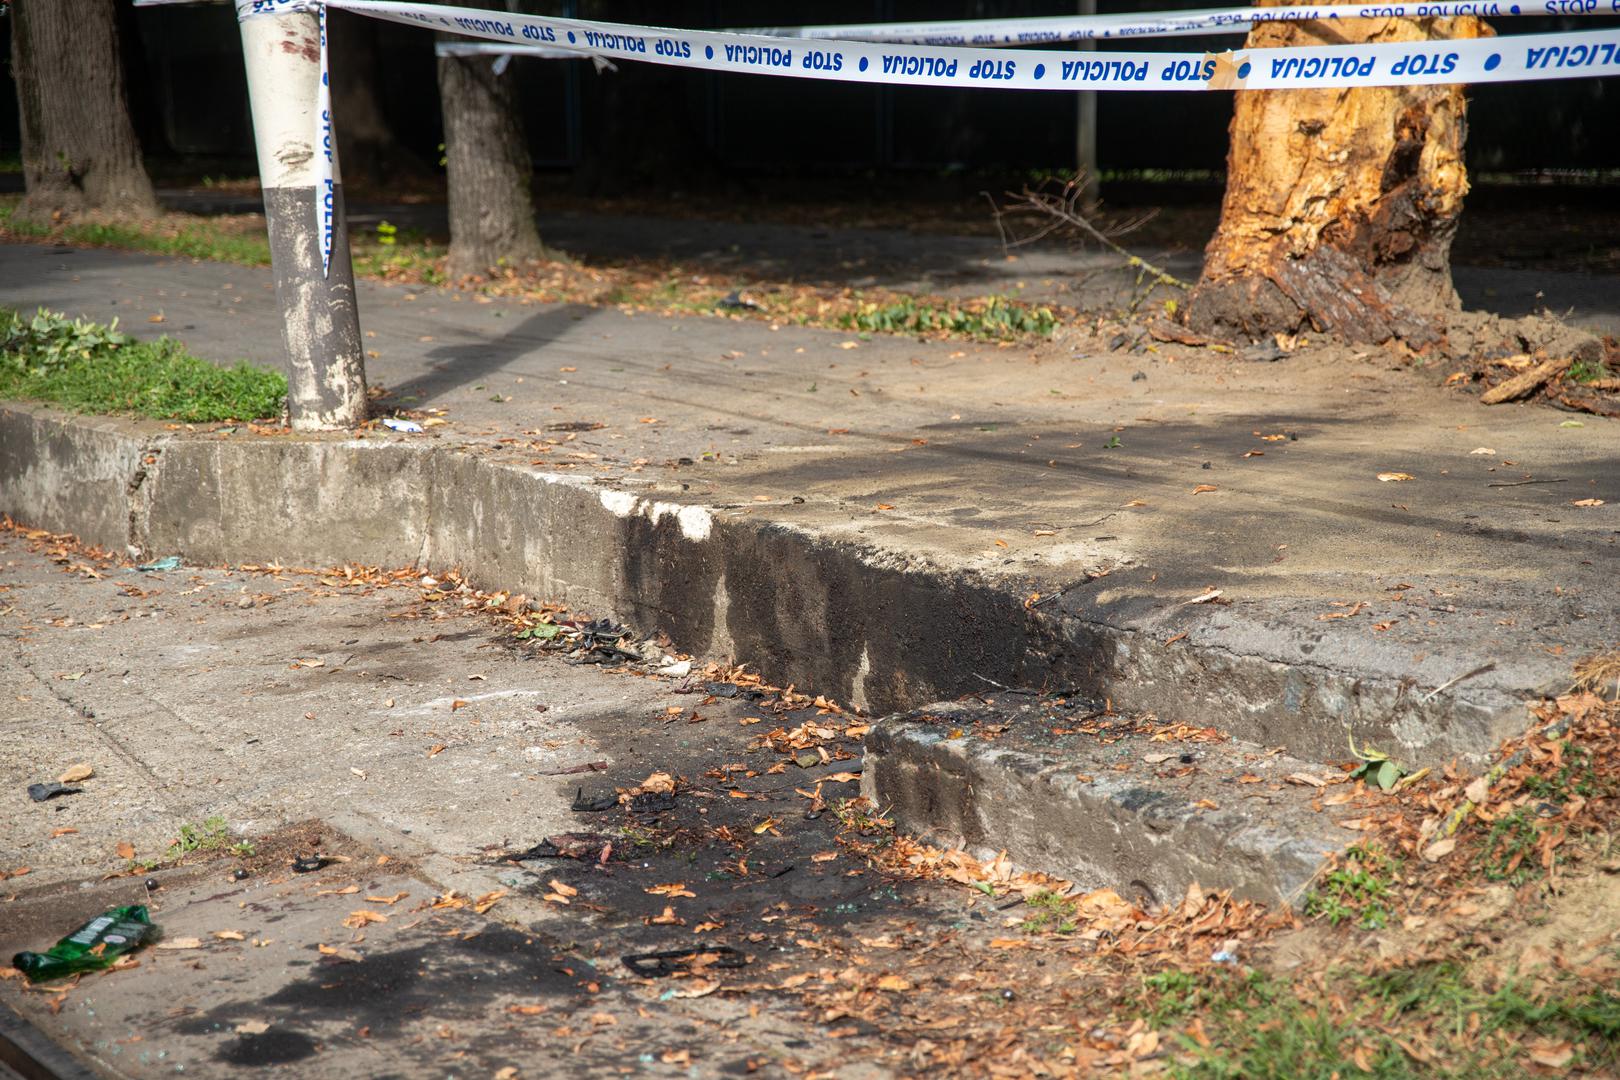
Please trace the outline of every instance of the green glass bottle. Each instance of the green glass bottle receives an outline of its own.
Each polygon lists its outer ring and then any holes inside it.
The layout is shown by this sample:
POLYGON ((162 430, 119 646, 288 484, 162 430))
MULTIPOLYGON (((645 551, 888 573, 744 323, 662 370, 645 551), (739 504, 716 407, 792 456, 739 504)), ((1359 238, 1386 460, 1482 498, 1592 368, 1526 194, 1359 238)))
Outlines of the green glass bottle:
POLYGON ((108 968, 123 954, 139 946, 154 930, 145 905, 132 905, 110 909, 61 940, 45 953, 21 952, 13 957, 13 966, 24 973, 31 982, 41 982, 74 974, 108 968))

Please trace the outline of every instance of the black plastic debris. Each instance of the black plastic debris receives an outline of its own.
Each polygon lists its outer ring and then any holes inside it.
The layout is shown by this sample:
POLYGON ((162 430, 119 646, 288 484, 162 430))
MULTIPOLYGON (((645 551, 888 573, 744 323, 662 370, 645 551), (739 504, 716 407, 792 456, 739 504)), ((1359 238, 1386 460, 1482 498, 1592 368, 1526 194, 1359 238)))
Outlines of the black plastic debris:
POLYGON ((722 308, 758 311, 765 310, 762 305, 738 290, 734 290, 725 297, 718 301, 717 306, 722 308))
POLYGON ((734 948, 727 946, 686 949, 626 955, 620 961, 635 975, 646 978, 659 978, 690 970, 693 960, 701 956, 714 956, 715 960, 703 966, 728 969, 741 968, 747 964, 747 957, 734 948))
POLYGON ((524 852, 509 856, 512 861, 524 861, 546 859, 570 859, 593 862, 605 862, 613 855, 615 839, 604 834, 581 832, 571 832, 548 837, 524 852))
POLYGON ((739 692, 739 688, 735 683, 711 682, 706 684, 705 688, 708 694, 720 698, 735 698, 739 692))
POLYGON ((297 873, 310 873, 320 870, 328 864, 329 860, 319 855, 312 855, 296 858, 291 865, 291 869, 297 873))
POLYGON ((574 812, 586 813, 606 811, 618 805, 618 796, 614 794, 599 796, 588 799, 584 796, 582 786, 576 790, 576 796, 570 808, 574 812))
POLYGON ((677 804, 677 797, 674 793, 656 792, 646 792, 632 797, 629 806, 630 812, 634 814, 651 814, 664 812, 674 809, 677 804))
POLYGON ((81 793, 83 789, 79 787, 71 787, 58 782, 51 782, 30 784, 27 790, 30 798, 36 802, 43 802, 56 797, 81 793))

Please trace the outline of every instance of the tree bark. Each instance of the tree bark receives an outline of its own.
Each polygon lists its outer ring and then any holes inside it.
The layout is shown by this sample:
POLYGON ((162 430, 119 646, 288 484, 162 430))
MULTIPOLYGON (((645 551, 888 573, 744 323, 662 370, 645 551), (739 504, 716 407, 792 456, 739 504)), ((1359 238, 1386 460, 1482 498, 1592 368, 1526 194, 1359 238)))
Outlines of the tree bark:
POLYGON ((542 249, 532 202, 531 183, 533 171, 512 71, 496 72, 495 59, 486 57, 438 58, 438 74, 444 123, 451 242, 448 271, 452 280, 485 273, 497 266, 513 265, 542 256, 542 249))
MULTIPOLYGON (((1212 338, 1259 339, 1309 328, 1358 342, 1382 343, 1395 338, 1418 348, 1442 338, 1446 316, 1460 307, 1451 279, 1450 250, 1468 183, 1463 155, 1467 109, 1462 85, 1237 92, 1231 127, 1226 189, 1219 227, 1207 247, 1203 274, 1187 301, 1188 325, 1212 338)), ((1475 17, 1262 24, 1250 33, 1246 48, 1482 37, 1493 32, 1475 17)))
POLYGON ((425 161, 401 144, 385 115, 378 95, 379 21, 351 11, 332 9, 328 11, 328 40, 335 133, 347 185, 352 189, 358 184, 382 187, 402 177, 421 179, 430 175, 425 161))
POLYGON ((117 37, 115 0, 12 0, 12 61, 18 97, 26 197, 19 213, 36 219, 94 209, 142 217, 156 216, 158 207, 129 115, 123 67, 117 37))

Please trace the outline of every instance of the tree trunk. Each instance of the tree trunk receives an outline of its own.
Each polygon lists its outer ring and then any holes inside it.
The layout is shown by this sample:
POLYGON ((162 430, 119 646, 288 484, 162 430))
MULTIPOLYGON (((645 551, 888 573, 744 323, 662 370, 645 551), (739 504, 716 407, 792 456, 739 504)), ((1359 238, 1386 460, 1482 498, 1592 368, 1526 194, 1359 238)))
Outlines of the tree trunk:
POLYGON ((542 251, 531 195, 532 166, 512 71, 496 72, 495 57, 440 58, 438 72, 444 125, 451 241, 448 272, 452 280, 484 273, 492 268, 540 258, 542 251))
POLYGON ((19 103, 23 166, 27 196, 19 213, 39 220, 86 210, 99 210, 145 217, 155 216, 158 208, 129 115, 122 62, 117 39, 115 0, 14 0, 11 6, 13 71, 19 103))
MULTIPOLYGON (((1213 337, 1258 339, 1310 328, 1352 341, 1378 343, 1396 339, 1418 348, 1442 337, 1446 316, 1460 306, 1451 280, 1450 249, 1468 184, 1464 160, 1465 96, 1461 85, 1236 92, 1221 224, 1207 247, 1203 275, 1186 302, 1188 323, 1195 331, 1213 337)), ((1493 32, 1474 17, 1263 24, 1250 32, 1247 48, 1480 37, 1493 32)))
POLYGON ((378 96, 378 31, 381 24, 375 19, 349 11, 331 8, 328 12, 328 42, 335 132, 347 186, 352 190, 359 184, 381 187, 401 178, 425 179, 430 175, 426 163, 399 142, 396 132, 388 122, 378 96))

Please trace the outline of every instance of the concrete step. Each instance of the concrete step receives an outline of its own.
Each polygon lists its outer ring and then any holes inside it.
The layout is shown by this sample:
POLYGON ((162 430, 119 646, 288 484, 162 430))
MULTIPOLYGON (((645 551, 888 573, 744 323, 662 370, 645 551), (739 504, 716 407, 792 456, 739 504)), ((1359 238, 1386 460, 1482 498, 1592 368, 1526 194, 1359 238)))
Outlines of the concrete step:
MULTIPOLYGON (((1320 597, 1261 597, 1188 605, 1202 571, 1125 565, 1092 580, 1075 564, 987 565, 961 557, 962 530, 884 521, 885 533, 852 531, 845 507, 804 501, 716 503, 673 484, 628 474, 592 476, 537 468, 525 455, 490 445, 438 445, 431 439, 220 436, 171 432, 158 424, 71 417, 26 405, 0 404, 0 513, 111 548, 196 562, 460 566, 479 586, 552 598, 627 621, 643 633, 665 632, 683 651, 745 660, 779 685, 796 684, 879 716, 984 689, 981 678, 1024 687, 1073 687, 1083 698, 1174 720, 1217 724, 1232 734, 1310 758, 1331 759, 1345 746, 1345 732, 1412 765, 1483 759, 1498 742, 1522 729, 1525 702, 1566 674, 1570 655, 1503 640, 1543 631, 1504 628, 1520 611, 1511 595, 1464 613, 1421 610, 1438 628, 1428 653, 1339 619, 1346 610, 1320 597), (1496 635, 1481 639, 1472 629, 1489 621, 1496 635)), ((1568 632, 1591 642, 1610 640, 1620 612, 1573 610, 1568 632)), ((1424 592, 1426 579, 1412 574, 1399 584, 1424 592)))
POLYGON ((1328 855, 1353 843, 1357 835, 1337 822, 1361 816, 1354 804, 1333 805, 1333 795, 1348 793, 1342 770, 1296 759, 1261 746, 1225 738, 1212 730, 1163 724, 1144 716, 1100 715, 1082 704, 1000 692, 987 700, 940 704, 879 720, 867 736, 863 791, 900 829, 945 846, 986 853, 1005 851, 1012 860, 1091 888, 1108 886, 1142 901, 1171 902, 1192 883, 1271 903, 1300 903, 1308 883, 1328 855), (1323 787, 1290 776, 1327 781, 1323 787))

